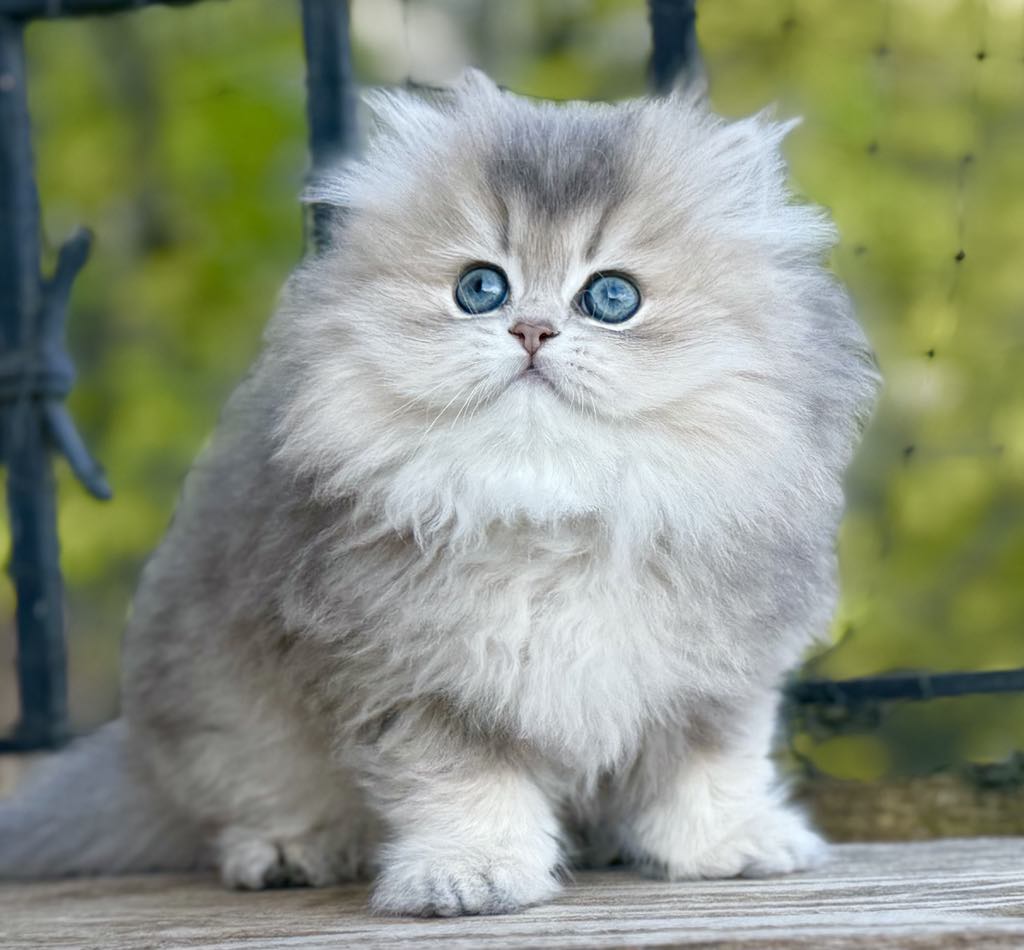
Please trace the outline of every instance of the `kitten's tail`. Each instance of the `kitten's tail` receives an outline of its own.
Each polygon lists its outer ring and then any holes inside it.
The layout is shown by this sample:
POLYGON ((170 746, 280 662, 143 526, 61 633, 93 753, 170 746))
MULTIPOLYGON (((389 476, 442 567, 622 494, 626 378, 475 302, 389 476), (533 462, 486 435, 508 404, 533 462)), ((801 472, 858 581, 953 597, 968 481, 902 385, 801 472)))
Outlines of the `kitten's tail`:
POLYGON ((23 782, 12 799, 0 801, 0 880, 24 880, 86 874, 109 874, 160 870, 169 871, 192 869, 201 862, 202 849, 199 831, 190 827, 158 793, 146 776, 142 765, 132 754, 126 724, 118 719, 41 765, 23 782))

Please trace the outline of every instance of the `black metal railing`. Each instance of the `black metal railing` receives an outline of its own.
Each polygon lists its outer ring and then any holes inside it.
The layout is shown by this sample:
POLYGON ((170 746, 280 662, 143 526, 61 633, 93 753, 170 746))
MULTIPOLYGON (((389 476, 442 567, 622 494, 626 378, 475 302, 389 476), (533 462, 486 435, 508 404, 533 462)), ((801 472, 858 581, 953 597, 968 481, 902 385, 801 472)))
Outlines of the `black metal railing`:
MULTIPOLYGON (((88 254, 91 236, 82 230, 63 244, 53 277, 41 277, 39 205, 33 173, 22 32, 30 22, 65 16, 125 12, 155 5, 186 6, 202 0, 0 0, 0 423, 0 452, 7 469, 7 490, 12 539, 11 572, 16 591, 20 719, 13 736, 0 742, 0 752, 56 747, 68 738, 66 659, 52 455, 61 453, 85 487, 98 498, 111 497, 103 472, 88 453, 63 404, 75 377, 64 343, 64 324, 71 285, 88 254)), ((347 0, 302 0, 302 20, 308 79, 307 106, 312 167, 316 171, 356 145, 356 116, 347 0)), ((796 680, 786 692, 790 706, 849 712, 897 700, 921 700, 972 693, 1024 691, 1024 669, 997 672, 899 675, 838 681, 796 680)), ((698 76, 702 70, 696 34, 696 0, 649 0, 652 47, 650 79, 652 89, 659 95, 698 76)), ((315 248, 326 241, 328 208, 313 208, 309 232, 315 248)))
MULTIPOLYGON (((17 599, 18 674, 22 714, 11 747, 42 747, 60 744, 67 735, 66 658, 63 619, 63 588, 59 569, 55 489, 50 457, 53 450, 63 453, 81 480, 99 498, 111 494, 100 469, 87 453, 63 404, 75 377, 63 340, 67 301, 75 274, 85 262, 91 239, 82 231, 62 246, 55 274, 49 280, 41 277, 39 208, 32 167, 23 41, 26 20, 6 15, 0 18, 0 333, 2 348, 0 355, 0 446, 7 469, 7 494, 12 539, 11 572, 17 599)), ((5 0, 1 9, 21 14, 26 5, 5 0)))

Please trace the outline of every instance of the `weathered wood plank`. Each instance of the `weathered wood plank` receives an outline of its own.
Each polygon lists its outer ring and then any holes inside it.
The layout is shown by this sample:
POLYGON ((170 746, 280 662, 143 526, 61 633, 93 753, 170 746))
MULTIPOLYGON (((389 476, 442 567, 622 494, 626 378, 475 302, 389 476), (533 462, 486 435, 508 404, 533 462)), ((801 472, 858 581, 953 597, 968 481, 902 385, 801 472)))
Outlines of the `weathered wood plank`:
POLYGON ((223 891, 212 878, 155 876, 0 886, 0 948, 106 948, 176 947, 215 950, 352 947, 401 948, 415 944, 450 948, 575 947, 696 947, 821 948, 1024 948, 1024 838, 948 840, 910 844, 837 845, 832 861, 818 872, 767 881, 726 881, 671 884, 643 880, 627 871, 583 874, 556 903, 512 916, 447 920, 376 919, 365 914, 365 887, 239 894, 223 891))

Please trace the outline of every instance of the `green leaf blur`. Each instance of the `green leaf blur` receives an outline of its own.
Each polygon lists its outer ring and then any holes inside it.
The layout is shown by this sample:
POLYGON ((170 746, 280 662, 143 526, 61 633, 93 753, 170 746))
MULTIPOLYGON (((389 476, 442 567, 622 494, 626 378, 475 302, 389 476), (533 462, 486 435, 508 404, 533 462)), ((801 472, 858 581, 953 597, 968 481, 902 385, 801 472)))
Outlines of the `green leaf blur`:
MULTIPOLYGON (((844 598, 828 647, 809 662, 814 675, 841 677, 898 669, 985 669, 1024 665, 1024 0, 704 0, 699 33, 714 105, 729 116, 776 104, 780 114, 805 117, 786 145, 797 190, 831 209, 842 233, 833 266, 852 289, 887 378, 884 400, 849 479, 849 510, 841 541, 844 598)), ((79 222, 93 227, 99 240, 74 292, 70 342, 81 374, 70 405, 117 493, 109 505, 92 501, 62 470, 60 506, 76 725, 83 728, 115 712, 117 649, 123 619, 140 566, 166 526, 185 471, 215 423, 220 405, 255 353, 276 293, 303 250, 298 195, 306 165, 303 66, 297 2, 233 0, 111 18, 37 24, 29 30, 30 85, 38 174, 49 251, 79 222)), ((353 0, 357 68, 364 82, 439 81, 474 61, 515 91, 557 98, 617 98, 642 92, 649 42, 642 0, 433 0, 353 0)), ((846 778, 928 770, 963 759, 995 760, 1024 745, 1024 696, 921 704, 894 710, 870 730, 838 737, 794 736, 793 748, 819 768, 846 778)), ((15 716, 14 689, 8 676, 13 636, 0 641, 0 722, 15 716)))

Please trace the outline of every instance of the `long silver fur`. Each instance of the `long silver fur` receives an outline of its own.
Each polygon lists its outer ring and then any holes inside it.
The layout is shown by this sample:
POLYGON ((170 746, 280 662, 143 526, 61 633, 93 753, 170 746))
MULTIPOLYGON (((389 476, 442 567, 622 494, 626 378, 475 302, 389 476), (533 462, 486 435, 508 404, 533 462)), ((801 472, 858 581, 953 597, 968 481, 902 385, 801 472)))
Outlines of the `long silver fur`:
POLYGON ((834 541, 843 505, 842 476, 873 403, 879 378, 845 292, 823 266, 835 233, 822 211, 790 199, 779 149, 788 127, 762 115, 730 124, 685 95, 613 105, 536 102, 504 92, 473 71, 445 95, 375 94, 376 131, 365 155, 313 187, 309 198, 344 208, 333 251, 305 262, 291 280, 255 368, 230 401, 216 436, 188 478, 175 520, 142 577, 125 640, 123 718, 59 758, 0 810, 0 878, 188 867, 214 861, 230 886, 319 885, 376 873, 372 902, 378 912, 447 915, 511 911, 554 896, 564 866, 620 857, 673 879, 787 872, 819 861, 824 846, 782 794, 769 755, 779 681, 827 626, 836 596, 834 541), (596 324, 572 307, 588 276, 607 269, 632 274, 645 301, 634 319, 618 328, 596 324), (509 276, 511 299, 498 313, 470 318, 456 307, 451 290, 461 270, 476 261, 497 263, 509 276), (560 332, 537 353, 537 375, 521 380, 524 355, 509 326, 542 318, 560 332))

